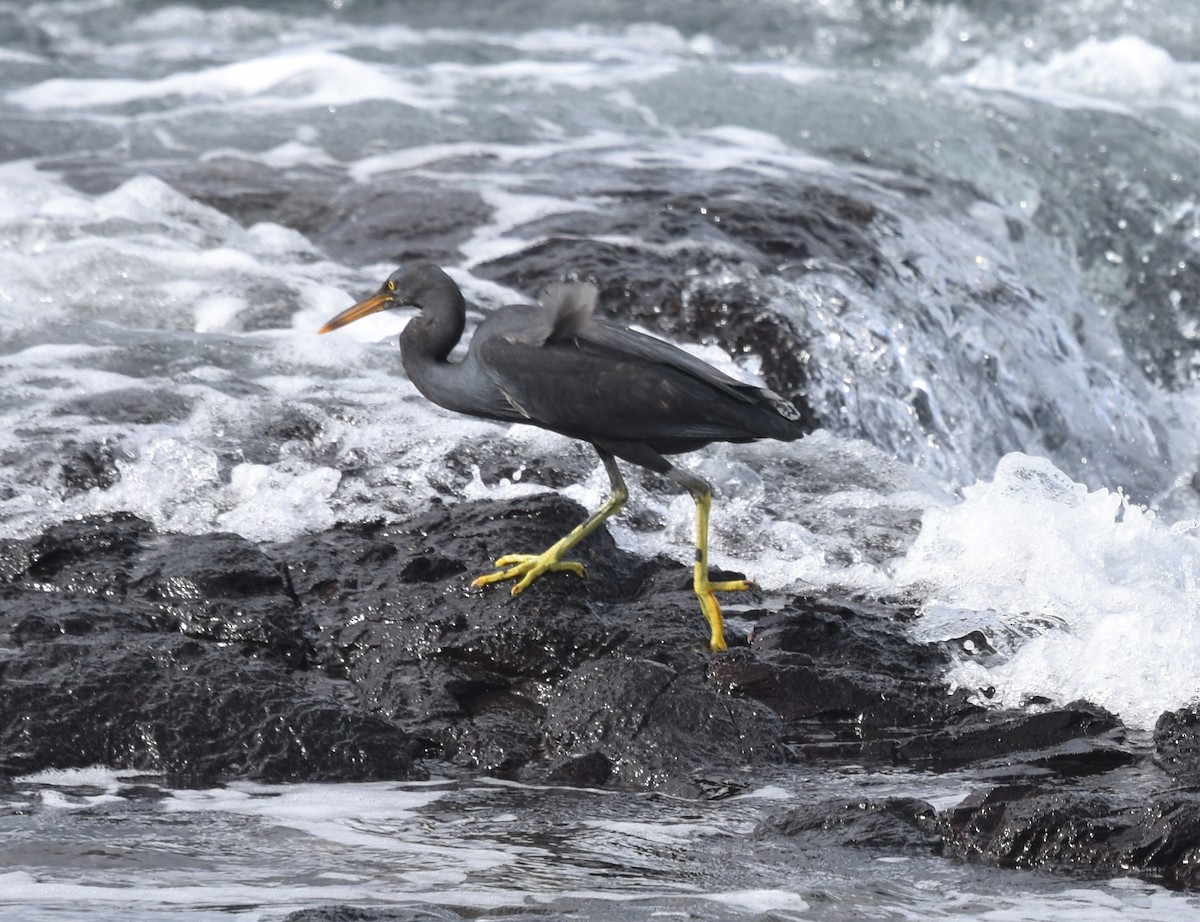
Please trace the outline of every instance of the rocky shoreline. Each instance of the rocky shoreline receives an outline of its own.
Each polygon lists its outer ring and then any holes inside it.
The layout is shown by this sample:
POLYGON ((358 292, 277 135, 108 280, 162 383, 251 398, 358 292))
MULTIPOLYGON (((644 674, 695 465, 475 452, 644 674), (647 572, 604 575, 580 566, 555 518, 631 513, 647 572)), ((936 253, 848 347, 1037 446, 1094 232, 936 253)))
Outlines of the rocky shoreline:
POLYGON ((33 771, 98 764, 159 774, 171 785, 195 786, 237 779, 272 781, 413 780, 452 770, 526 781, 649 790, 702 799, 745 789, 789 762, 971 772, 974 791, 963 802, 942 811, 919 799, 829 800, 783 811, 761 824, 755 835, 845 845, 1098 877, 1135 875, 1174 887, 1200 890, 1200 716, 1192 709, 1163 715, 1153 735, 1129 731, 1115 716, 1085 702, 1015 711, 981 709, 942 684, 951 648, 912 642, 904 629, 913 612, 903 602, 802 594, 757 596, 731 618, 730 651, 709 654, 686 567, 666 558, 642 559, 620 550, 603 530, 578 549, 589 579, 554 574, 517 599, 502 589, 471 590, 473 572, 504 551, 546 545, 582 516, 581 507, 552 493, 512 500, 439 504, 403 523, 343 526, 283 543, 259 545, 231 534, 165 535, 129 514, 97 517, 55 526, 34 539, 0 541, 0 784, 33 771))

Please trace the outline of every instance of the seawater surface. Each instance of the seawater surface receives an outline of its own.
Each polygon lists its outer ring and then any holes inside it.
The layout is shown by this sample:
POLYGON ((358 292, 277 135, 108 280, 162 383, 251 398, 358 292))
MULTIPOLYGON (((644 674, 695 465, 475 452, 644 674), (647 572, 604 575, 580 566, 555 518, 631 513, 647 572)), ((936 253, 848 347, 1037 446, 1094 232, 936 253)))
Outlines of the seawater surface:
POLYGON ((848 918, 974 920, 1120 919, 1158 922, 1200 914, 1200 900, 1130 879, 1096 883, 961 866, 927 855, 879 857, 863 850, 750 838, 760 820, 775 810, 834 794, 881 797, 902 793, 946 806, 962 798, 967 778, 795 771, 764 786, 705 803, 646 794, 445 779, 416 784, 231 785, 217 789, 162 791, 152 779, 98 770, 44 773, 19 780, 17 792, 6 796, 5 868, 0 873, 0 911, 8 918, 47 920, 93 914, 106 918, 277 919, 296 909, 339 905, 413 911, 413 918, 452 918, 418 913, 443 908, 477 919, 633 919, 656 918, 835 920, 848 918))
MULTIPOLYGON (((950 680, 1002 704, 1089 697, 1140 729, 1200 692, 1197 376, 1200 372, 1200 11, 1166 0, 1029 3, 720 2, 624 4, 317 3, 240 5, 63 0, 0 10, 0 535, 21 538, 75 517, 126 509, 170 532, 230 531, 267 542, 350 521, 405 518, 430 502, 545 490, 532 458, 556 457, 561 492, 594 507, 607 486, 588 450, 540 431, 451 417, 426 404, 402 375, 393 339, 409 316, 380 316, 322 338, 314 330, 410 257, 443 263, 479 311, 537 294, 499 284, 491 267, 554 237, 685 264, 684 308, 736 293, 791 325, 820 431, 795 445, 715 446, 685 461, 717 486, 712 559, 777 591, 808 584, 907 597, 921 608, 914 634, 933 640, 982 632, 992 648, 957 664, 950 680), (845 253, 804 251, 796 218, 849 202, 874 217, 845 253), (778 261, 768 269, 739 241, 738 220, 777 233, 778 261), (675 240, 657 223, 672 207, 709 222, 675 240)), ((424 786, 230 788, 173 792, 97 769, 92 775, 25 778, 6 799, 0 905, 12 919, 94 915, 273 918, 313 902, 433 903, 488 912, 549 906, 597 918, 687 914, 697 917, 864 918, 1182 918, 1193 900, 1127 881, 1096 885, 950 866, 933 859, 739 849, 727 832, 750 829, 775 799, 801 798, 815 776, 796 771, 770 789, 698 806, 657 797, 447 780, 424 786)), ((692 504, 653 478, 636 478, 628 513, 611 524, 622 547, 690 557, 692 504)), ((819 785, 951 797, 954 781, 915 776, 820 776, 819 785)), ((679 343, 747 381, 764 374, 759 356, 728 353, 700 334, 679 343)))

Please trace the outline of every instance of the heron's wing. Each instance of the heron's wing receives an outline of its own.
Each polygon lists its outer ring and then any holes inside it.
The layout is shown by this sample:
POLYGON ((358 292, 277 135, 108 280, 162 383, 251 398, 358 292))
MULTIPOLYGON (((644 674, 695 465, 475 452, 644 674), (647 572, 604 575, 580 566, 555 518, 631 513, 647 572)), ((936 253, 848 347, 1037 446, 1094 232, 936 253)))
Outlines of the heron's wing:
POLYGON ((749 394, 758 389, 725 374, 702 360, 671 344, 648 335, 614 324, 601 321, 591 321, 577 335, 582 347, 596 354, 636 358, 653 365, 665 365, 706 383, 735 400, 751 400, 749 394))
POLYGON ((518 336, 509 335, 508 340, 533 345, 574 344, 577 348, 614 361, 637 359, 654 366, 667 366, 715 387, 731 398, 747 400, 747 386, 679 348, 656 338, 619 325, 592 318, 599 290, 592 283, 553 283, 544 289, 540 300, 541 308, 534 322, 532 313, 526 315, 530 334, 518 336))
POLYGON ((790 428, 801 420, 802 415, 795 405, 770 389, 741 382, 685 351, 653 337, 602 321, 593 321, 580 331, 577 340, 581 348, 599 355, 607 354, 636 357, 651 364, 666 365, 719 392, 726 401, 742 401, 744 411, 752 407, 767 410, 770 432, 761 435, 776 438, 796 438, 798 434, 778 432, 776 416, 784 419, 790 428))
POLYGON ((713 440, 749 439, 769 435, 757 418, 763 410, 764 390, 732 379, 671 345, 610 325, 591 322, 573 338, 533 344, 498 332, 474 344, 480 368, 528 421, 583 439, 640 440, 690 439, 713 440))

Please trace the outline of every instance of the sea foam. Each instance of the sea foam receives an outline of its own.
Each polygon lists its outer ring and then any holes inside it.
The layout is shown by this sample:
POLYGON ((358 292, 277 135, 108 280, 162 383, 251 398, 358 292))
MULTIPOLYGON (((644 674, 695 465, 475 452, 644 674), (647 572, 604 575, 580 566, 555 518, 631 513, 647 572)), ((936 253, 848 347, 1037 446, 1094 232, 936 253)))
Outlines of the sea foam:
POLYGON ((993 649, 964 657, 948 676, 953 684, 972 689, 993 704, 1016 706, 1041 697, 1060 704, 1083 698, 1116 712, 1131 726, 1150 726, 1161 712, 1195 701, 1200 663, 1200 636, 1194 628, 1200 609, 1200 542, 1187 527, 1171 527, 1120 494, 1075 483, 1045 459, 1010 453, 999 462, 993 479, 964 489, 962 502, 949 508, 933 507, 925 512, 919 536, 894 570, 899 588, 924 597, 923 618, 913 631, 922 640, 961 638, 980 629, 993 649))
POLYGON ((1088 38, 1074 48, 1055 51, 1043 61, 1022 61, 1009 56, 989 55, 963 74, 960 79, 973 86, 1004 89, 1052 99, 1059 106, 1080 105, 1121 111, 1121 106, 1176 105, 1200 97, 1200 64, 1176 60, 1165 50, 1137 36, 1123 35, 1108 39, 1088 38))

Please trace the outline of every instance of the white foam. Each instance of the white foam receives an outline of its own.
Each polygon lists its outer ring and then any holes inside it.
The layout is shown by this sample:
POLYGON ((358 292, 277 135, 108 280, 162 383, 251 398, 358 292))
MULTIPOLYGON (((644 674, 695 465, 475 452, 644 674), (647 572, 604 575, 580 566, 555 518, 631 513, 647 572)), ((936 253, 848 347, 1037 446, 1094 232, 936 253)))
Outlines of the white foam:
POLYGON ((1152 103, 1169 105, 1200 98, 1200 64, 1176 61, 1167 51, 1138 36, 1124 35, 1109 39, 1087 38, 1074 48, 1054 51, 1043 61, 1019 61, 1008 55, 988 55, 955 80, 974 86, 1012 90, 1042 97, 1061 107, 1081 106, 1123 112, 1152 103))
POLYGON ((177 789, 163 805, 167 812, 216 812, 263 817, 280 822, 308 822, 344 819, 353 817, 395 820, 404 820, 445 796, 446 791, 435 784, 401 785, 385 782, 367 782, 355 784, 292 784, 281 786, 250 782, 234 782, 219 788, 195 790, 177 789))
POLYGON ((412 787, 385 783, 366 783, 350 785, 297 784, 280 787, 250 783, 234 783, 225 788, 200 791, 178 791, 165 808, 170 812, 199 812, 230 813, 255 817, 262 823, 295 829, 328 844, 377 852, 397 852, 411 855, 414 861, 432 862, 431 868, 411 868, 430 883, 451 886, 465 882, 469 872, 484 871, 514 863, 522 852, 541 852, 516 846, 506 851, 486 847, 469 837, 443 844, 419 836, 397 835, 397 831, 414 823, 424 808, 442 799, 446 792, 431 785, 412 787))
POLYGON ((115 462, 121 476, 112 487, 105 490, 94 489, 88 493, 88 511, 92 513, 127 511, 146 519, 165 531, 188 533, 201 533, 208 530, 216 515, 215 493, 220 484, 220 462, 214 451, 200 443, 171 436, 151 439, 132 460, 119 459, 115 462))
POLYGON ((684 144, 677 138, 660 141, 642 141, 635 145, 625 145, 597 153, 597 158, 614 167, 633 169, 669 166, 686 171, 716 172, 752 169, 759 174, 776 178, 786 178, 794 172, 809 173, 841 173, 829 161, 785 147, 769 133, 734 125, 723 125, 689 136, 684 144))
MULTIPOLYGON (((120 915, 132 910, 142 912, 155 908, 160 912, 166 909, 173 913, 184 907, 190 916, 205 911, 201 907, 274 905, 286 908, 299 908, 317 901, 355 902, 377 898, 371 886, 326 885, 318 883, 268 887, 254 883, 242 884, 214 879, 211 885, 174 883, 169 886, 136 886, 120 880, 107 884, 64 882, 42 874, 36 876, 25 871, 0 872, 0 905, 66 908, 65 917, 77 917, 95 913, 97 907, 110 906, 109 912, 120 915)), ((223 912, 210 918, 229 918, 223 912)))
POLYGON ((299 166, 308 167, 323 165, 332 165, 337 162, 324 149, 299 139, 284 143, 261 153, 261 162, 277 169, 286 169, 299 166))
POLYGON ((229 294, 219 294, 197 298, 194 308, 196 317, 195 330, 202 333, 228 329, 231 323, 247 305, 241 297, 229 294))
POLYGON ((270 222, 259 222, 247 229, 247 242, 253 254, 266 259, 276 259, 285 260, 290 268, 298 258, 318 256, 316 248, 304 235, 294 229, 270 222))
POLYGON ((567 141, 539 141, 527 143, 515 143, 464 141, 439 144, 417 145, 398 150, 361 158, 350 165, 350 176, 357 181, 364 182, 381 173, 417 169, 437 161, 457 158, 484 157, 493 159, 502 164, 542 160, 567 151, 587 151, 621 144, 623 137, 608 131, 594 131, 585 136, 567 141))
POLYGON ((6 94, 7 101, 33 111, 84 110, 155 101, 176 96, 196 102, 233 103, 255 100, 273 109, 344 105, 369 100, 390 100, 416 107, 428 107, 445 101, 432 99, 428 88, 417 89, 382 68, 335 53, 313 48, 302 49, 143 80, 127 78, 54 78, 6 94))
POLYGON ((122 803, 124 799, 115 794, 105 794, 82 796, 77 795, 68 796, 58 791, 46 790, 39 793, 39 802, 43 807, 60 811, 67 811, 90 810, 107 804, 122 803))
POLYGON ((17 780, 19 784, 44 785, 59 788, 86 787, 99 787, 111 793, 119 789, 121 773, 105 766, 96 765, 87 767, 66 769, 49 769, 20 776, 17 780))
POLYGON ((515 34, 477 36, 480 41, 500 43, 534 56, 548 54, 592 57, 601 60, 616 57, 621 60, 638 59, 644 57, 707 55, 715 51, 717 46, 712 38, 702 33, 686 38, 677 28, 653 22, 632 23, 620 30, 602 30, 592 26, 580 26, 573 29, 539 29, 515 34))
POLYGON ((469 240, 463 242, 459 248, 469 263, 483 263, 521 250, 529 245, 528 239, 521 237, 509 237, 508 233, 518 226, 552 215, 598 210, 598 203, 579 198, 570 199, 513 191, 493 185, 481 190, 481 197, 493 210, 491 221, 476 228, 469 240))
MULTIPOLYGON (((711 565, 746 574, 766 590, 779 591, 802 585, 880 593, 890 592, 894 585, 885 565, 891 560, 885 549, 870 551, 866 548, 880 529, 895 529, 895 519, 916 519, 928 507, 946 502, 946 495, 929 481, 864 442, 842 439, 820 430, 795 443, 764 442, 742 445, 711 445, 702 452, 678 458, 676 463, 710 480, 714 487, 709 544, 711 565), (810 485, 796 471, 821 470, 820 483, 810 485), (829 481, 845 484, 845 490, 829 490, 829 481), (866 475, 871 485, 855 486, 866 475)), ((647 556, 665 553, 686 564, 694 558, 695 510, 691 496, 668 484, 657 493, 636 489, 636 481, 625 511, 607 524, 620 546, 647 556), (631 520, 645 518, 645 512, 662 521, 662 528, 633 527, 631 520)), ((592 482, 599 496, 605 482, 599 474, 592 482)), ((736 596, 725 597, 731 609, 739 603, 736 596)))
POLYGON ((217 516, 216 522, 220 528, 233 531, 252 540, 285 540, 298 534, 322 530, 333 525, 337 517, 330 502, 341 478, 340 472, 330 468, 316 468, 296 475, 261 464, 242 464, 234 467, 227 493, 234 508, 217 516))
POLYGON ((0 63, 13 63, 47 65, 49 62, 44 56, 31 53, 12 48, 0 48, 0 63))
POLYGON ((681 845, 691 842, 698 836, 716 836, 730 832, 728 828, 696 823, 672 823, 656 821, 651 822, 624 820, 596 819, 598 820, 583 820, 581 825, 618 836, 623 840, 635 839, 664 846, 681 845))
POLYGON ((759 788, 736 795, 731 799, 775 801, 789 801, 794 799, 795 795, 791 790, 776 784, 768 784, 759 788))
POLYGON ((789 890, 765 888, 764 889, 742 890, 704 894, 705 899, 738 909, 758 914, 784 912, 807 912, 811 906, 797 893, 789 890))
POLYGON ((1197 700, 1196 676, 1200 673, 1200 635, 1191 628, 1200 613, 1200 541, 1190 533, 1180 533, 1115 493, 1074 483, 1046 460, 1012 453, 1000 461, 993 480, 966 488, 962 502, 950 508, 931 508, 925 513, 919 536, 894 571, 899 588, 924 596, 924 617, 913 633, 925 640, 959 637, 981 628, 1006 660, 990 667, 967 659, 950 674, 951 682, 975 690, 994 689, 990 702, 1017 707, 1031 696, 1041 696, 1062 704, 1081 697, 1114 711, 1132 726, 1150 726, 1161 712, 1197 700))
POLYGON ((821 82, 829 79, 829 71, 823 68, 791 62, 777 61, 755 61, 735 64, 730 67, 731 72, 750 76, 774 78, 798 85, 808 85, 821 82))

